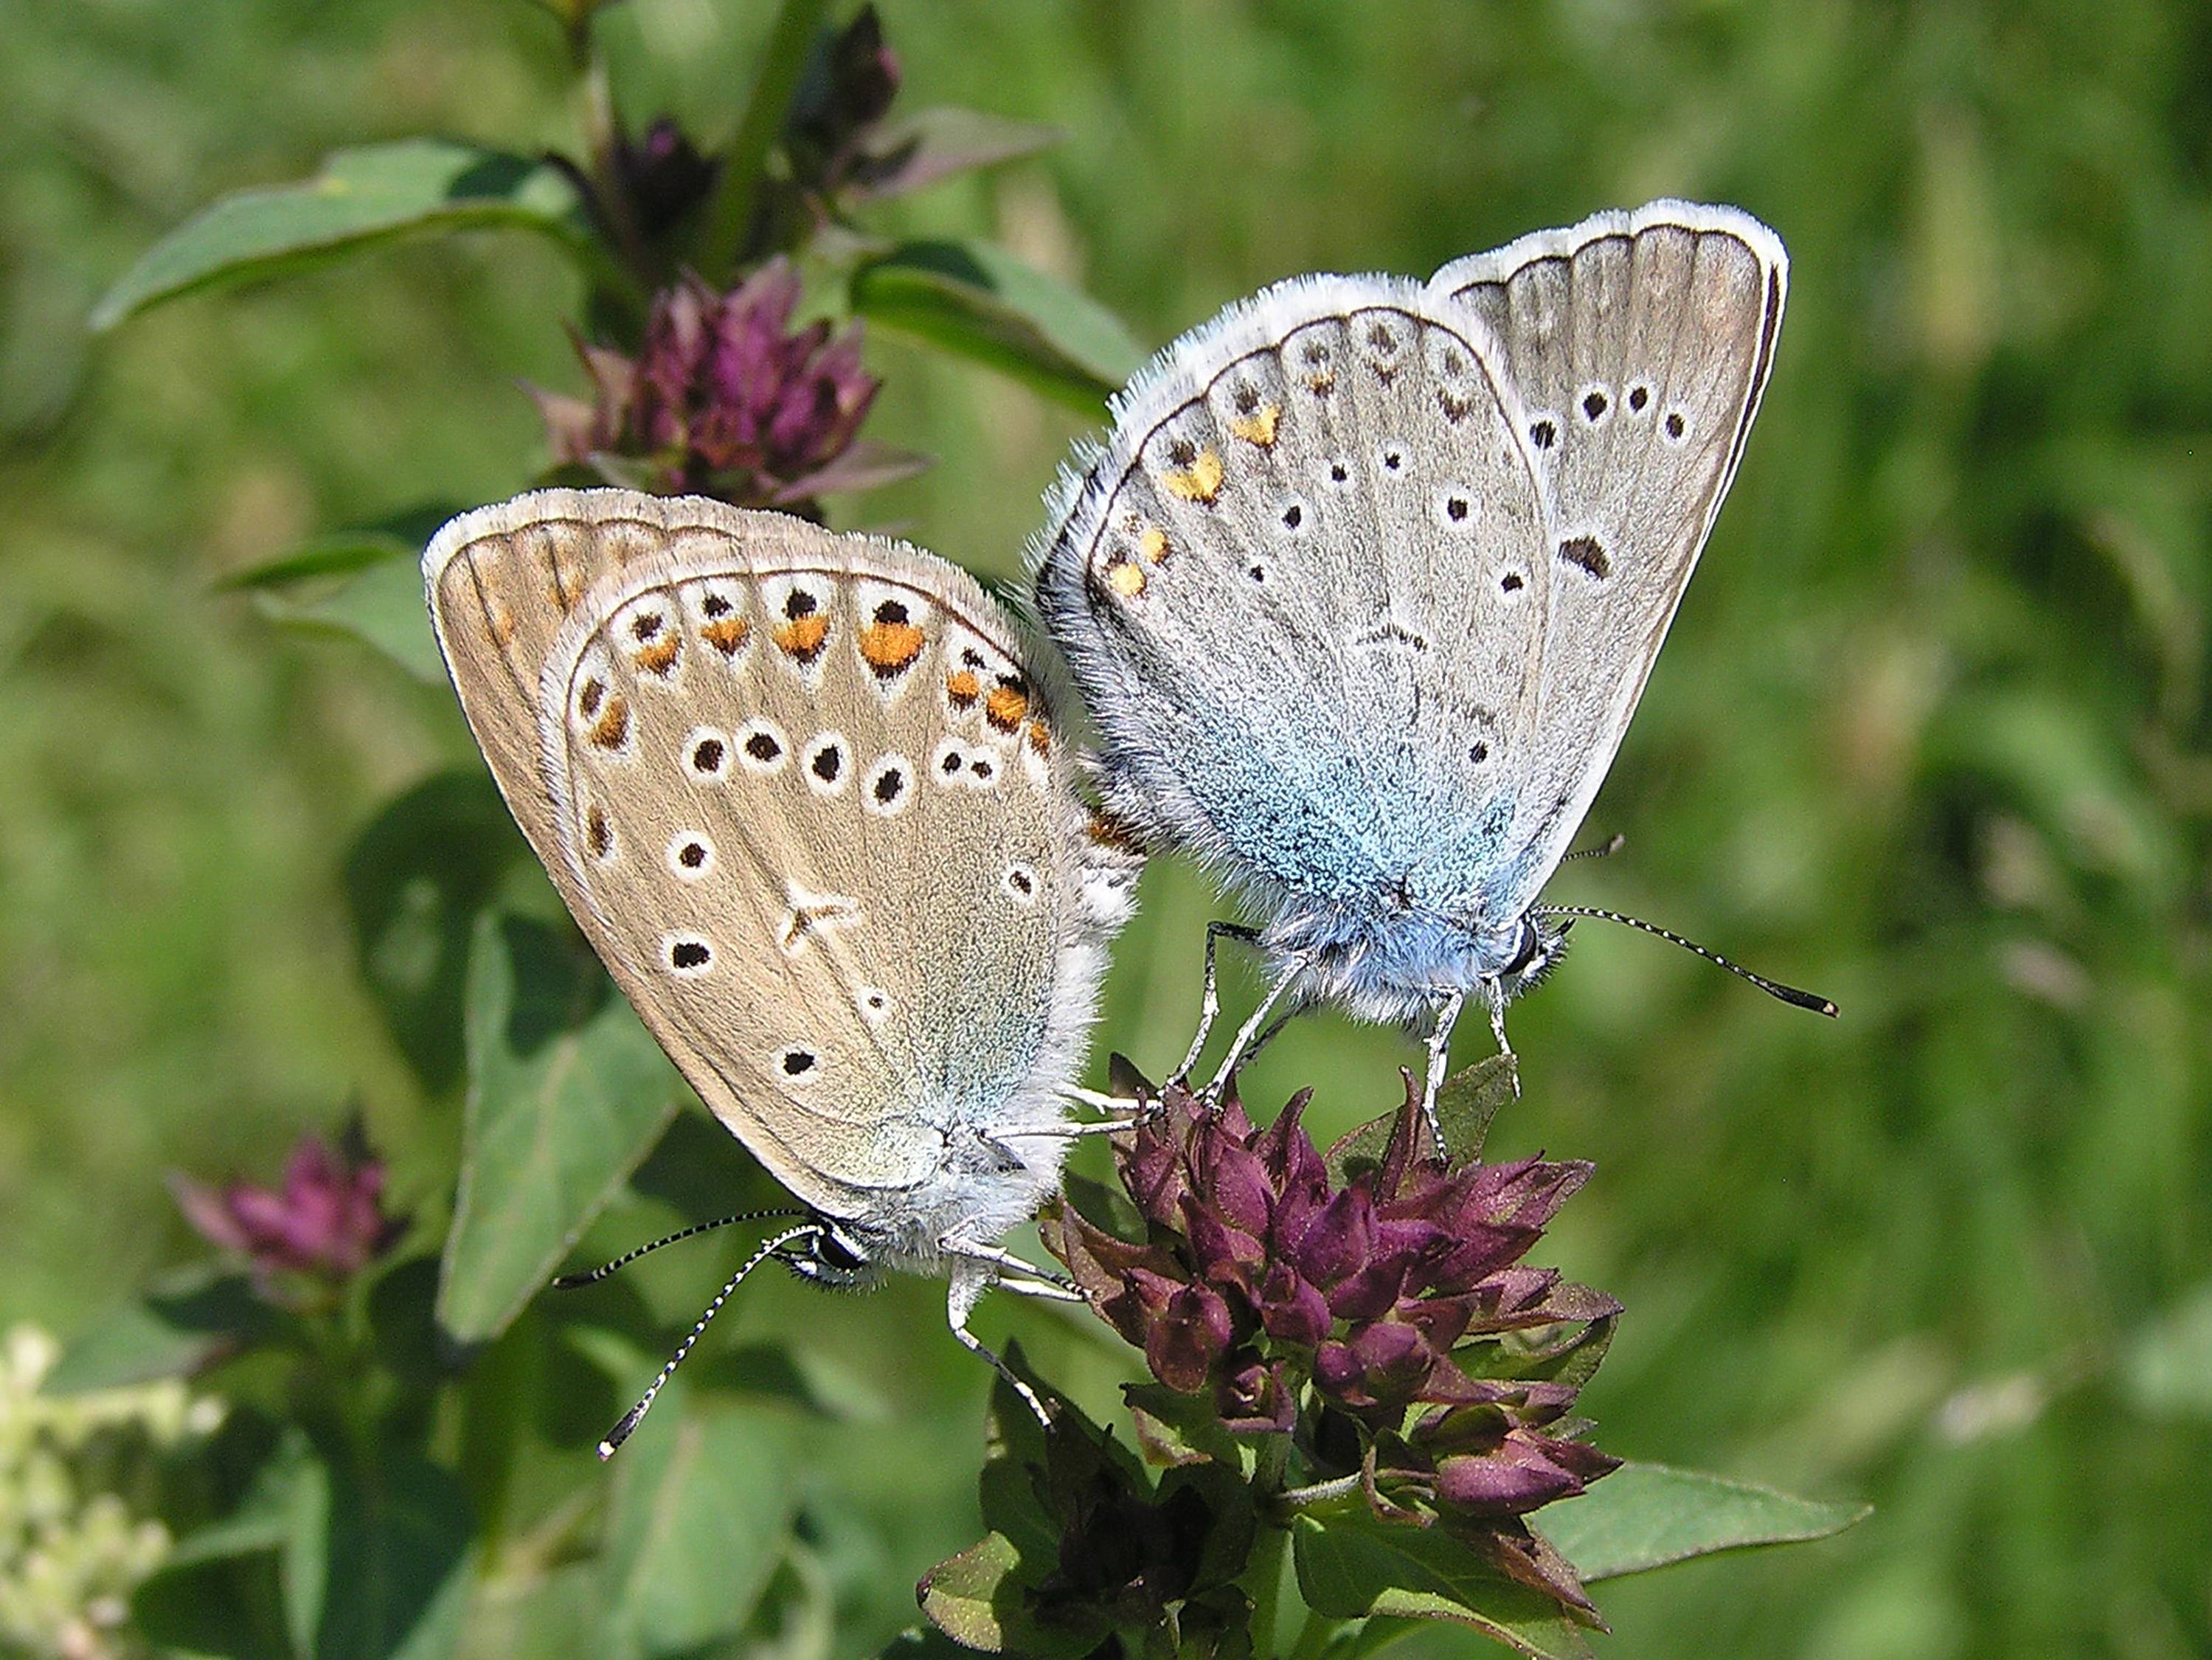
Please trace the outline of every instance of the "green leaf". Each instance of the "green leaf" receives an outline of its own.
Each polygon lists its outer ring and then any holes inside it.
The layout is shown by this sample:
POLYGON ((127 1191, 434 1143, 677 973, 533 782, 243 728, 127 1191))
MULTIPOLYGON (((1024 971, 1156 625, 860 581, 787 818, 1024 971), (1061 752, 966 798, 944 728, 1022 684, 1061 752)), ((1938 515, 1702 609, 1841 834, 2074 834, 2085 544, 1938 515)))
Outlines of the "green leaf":
POLYGON ((467 1599, 472 1520, 466 1493, 453 1474, 404 1449, 387 1447, 368 1461, 318 1465, 321 1479, 299 1482, 284 1570, 288 1621, 299 1651, 325 1660, 436 1660, 453 1652, 459 1639, 467 1599))
POLYGON ((167 1377, 191 1375, 283 1333, 289 1319, 256 1296, 247 1275, 204 1265, 165 1276, 145 1292, 140 1300, 104 1317, 66 1348, 42 1383, 41 1393, 59 1396, 134 1385, 167 1377))
POLYGON ((989 167, 1036 153, 1062 141, 1062 129, 957 107, 934 106, 885 122, 869 140, 870 155, 860 165, 856 180, 842 192, 855 203, 908 195, 967 171, 989 167))
MULTIPOLYGON (((1451 1075, 1439 1087, 1436 1104, 1438 1125, 1455 1162, 1479 1159, 1490 1125, 1498 1110, 1515 1098, 1515 1061, 1511 1056, 1500 1054, 1451 1075)), ((1332 1181, 1340 1187, 1358 1171, 1379 1166, 1401 1112, 1395 1108, 1348 1132, 1328 1150, 1325 1159, 1332 1181)))
POLYGON ((447 1243, 438 1304, 439 1323, 450 1340, 472 1345, 495 1337, 549 1278, 573 1243, 647 1152, 679 1104, 682 1085, 665 1057, 578 936, 522 917, 487 914, 478 923, 471 957, 465 1022, 470 1076, 456 1214, 447 1243))
POLYGON ((602 1560, 602 1591, 611 1653, 649 1657, 691 1652, 743 1631, 785 1560, 797 1511, 797 1473, 788 1444, 789 1418, 779 1412, 741 1406, 686 1412, 686 1399, 663 1399, 664 1412, 625 1444, 616 1462, 614 1489, 602 1560))
POLYGON ((1581 1630, 1551 1599, 1490 1569, 1463 1544, 1440 1528, 1386 1524, 1363 1510, 1322 1518, 1303 1515, 1293 1523, 1293 1556, 1299 1589, 1309 1608, 1331 1619, 1352 1619, 1376 1615, 1452 1622, 1473 1627, 1536 1660, 1589 1660, 1591 1652, 1581 1630))
POLYGON ((1541 1529, 1586 1582, 1615 1578, 1724 1550, 1814 1540, 1837 1534, 1872 1513, 1868 1505, 1809 1500, 1705 1473, 1632 1462, 1592 1485, 1586 1493, 1540 1512, 1541 1529))
POLYGON ((357 966, 400 1049, 429 1090, 443 1091, 459 1079, 464 1057, 463 1016, 470 950, 477 916, 492 900, 503 872, 528 851, 489 775, 477 767, 434 775, 390 802, 355 839, 346 855, 342 880, 354 930, 357 966))
POLYGON ((939 1629, 968 1649, 994 1653, 1006 1651, 1008 1626, 1020 1626, 1018 1578, 1023 1554, 1007 1536, 993 1531, 973 1547, 939 1563, 924 1576, 918 1587, 922 1610, 939 1629))
POLYGON ((228 573, 210 584, 216 591, 249 592, 331 576, 346 575, 388 559, 416 556, 441 526, 464 510, 464 504, 447 501, 420 504, 369 524, 349 527, 311 538, 278 557, 228 573))
POLYGON ((314 179, 288 185, 245 191, 223 198, 167 235, 144 253, 105 295, 91 313, 89 327, 100 331, 161 301, 220 284, 270 277, 408 234, 477 226, 511 226, 545 234, 584 258, 595 257, 598 249, 585 206, 568 175, 549 163, 451 140, 420 137, 337 151, 314 179))
POLYGON ((350 574, 317 584, 314 592, 297 595, 278 588, 276 577, 253 588, 255 602, 264 616, 286 626, 362 641, 371 645, 419 681, 434 684, 445 679, 446 670, 426 607, 416 549, 405 549, 400 556, 368 558, 365 546, 350 554, 333 549, 322 556, 333 568, 352 556, 360 558, 350 574))
POLYGON ((1024 265, 1001 248, 979 242, 916 241, 859 266, 852 278, 851 308, 870 321, 1006 373, 1087 415, 1098 416, 1103 400, 1124 384, 1144 354, 1117 318, 1093 299, 1024 265))
POLYGON ((2135 1335, 2121 1356, 2118 1375, 2124 1393, 2138 1411, 2161 1418, 2212 1416, 2212 1284, 2202 1285, 2135 1335))

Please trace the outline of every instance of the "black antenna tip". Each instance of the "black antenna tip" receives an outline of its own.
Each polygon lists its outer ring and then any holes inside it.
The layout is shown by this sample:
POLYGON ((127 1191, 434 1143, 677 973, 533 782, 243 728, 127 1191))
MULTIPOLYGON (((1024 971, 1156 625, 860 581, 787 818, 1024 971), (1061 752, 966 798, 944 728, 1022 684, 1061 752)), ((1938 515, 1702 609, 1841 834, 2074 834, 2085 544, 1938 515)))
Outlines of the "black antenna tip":
POLYGON ((650 1403, 649 1398, 628 1412, 598 1445, 597 1455, 602 1462, 609 1460, 635 1429, 642 1419, 650 1403))
POLYGON ((578 1288, 595 1282, 598 1276, 589 1272, 557 1276, 550 1283, 550 1288, 555 1290, 564 1290, 578 1288))

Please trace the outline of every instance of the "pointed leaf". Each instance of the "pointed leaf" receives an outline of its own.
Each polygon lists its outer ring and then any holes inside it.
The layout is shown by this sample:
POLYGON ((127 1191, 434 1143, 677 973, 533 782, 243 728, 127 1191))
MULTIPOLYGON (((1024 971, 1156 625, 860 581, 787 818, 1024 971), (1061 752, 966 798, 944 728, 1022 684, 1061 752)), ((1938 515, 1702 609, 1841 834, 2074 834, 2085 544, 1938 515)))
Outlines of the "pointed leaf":
POLYGON ((1119 319, 1092 298, 1022 263, 1003 249, 981 242, 916 241, 858 267, 852 280, 851 307, 870 321, 1004 372, 1088 415, 1099 415, 1103 400, 1121 386, 1141 361, 1142 352, 1119 319))
POLYGON ((1443 1529, 1386 1523, 1363 1511, 1328 1517, 1299 1517, 1294 1524, 1293 1554, 1299 1589, 1309 1608, 1331 1619, 1351 1619, 1375 1615, 1446 1621, 1469 1626, 1536 1660, 1589 1660, 1591 1651, 1581 1629, 1550 1598, 1498 1575, 1443 1529))
POLYGON ((648 1657, 692 1653, 742 1632, 786 1556, 798 1507, 798 1475, 788 1446, 788 1417, 771 1410, 744 1407, 687 1412, 681 1395, 664 1400, 646 1427, 627 1442, 615 1462, 614 1488, 603 1557, 603 1598, 613 1651, 648 1657))
POLYGON ((474 226, 512 226, 547 234, 579 254, 589 256, 597 250, 587 213, 570 175, 550 163, 447 139, 421 137, 335 151, 315 178, 288 185, 242 191, 223 198, 174 230, 141 256, 97 303, 88 325, 100 331, 157 303, 215 285, 268 277, 410 233, 474 226))
POLYGON ((470 1078, 457 1209, 445 1252, 437 1316, 448 1339, 469 1345, 495 1337, 549 1278, 583 1230, 651 1147, 682 1099, 676 1072, 578 937, 518 916, 488 915, 477 927, 468 977, 466 1034, 470 1078))
POLYGON ((1700 1472, 1632 1462, 1576 1498, 1540 1512, 1541 1529, 1587 1582, 1614 1578, 1720 1551, 1820 1539, 1837 1534, 1872 1513, 1863 1503, 1814 1501, 1700 1472))
MULTIPOLYGON (((1502 1106, 1514 1098, 1514 1061, 1501 1054, 1450 1075, 1439 1087, 1436 1104, 1438 1124, 1455 1164, 1479 1159, 1492 1121, 1502 1106)), ((1328 1149, 1324 1158, 1333 1183, 1341 1186, 1357 1171, 1380 1165, 1400 1111, 1395 1108, 1347 1133, 1328 1149)))
POLYGON ((309 596, 265 585, 254 589, 257 605, 272 621, 307 630, 355 638, 373 646, 416 678, 433 684, 445 678, 446 671, 423 600, 416 550, 408 547, 392 557, 365 561, 349 575, 309 596))
POLYGON ((283 1333, 290 1317, 258 1298, 247 1275, 203 1265, 177 1272, 159 1280, 137 1302, 102 1318, 66 1348, 41 1384, 41 1393, 54 1396, 75 1395, 196 1373, 283 1333))
POLYGON ((472 1519, 466 1493, 453 1474, 406 1450, 388 1447, 371 1461, 329 1467, 326 1505, 301 1505, 286 1575, 289 1619, 302 1650, 325 1660, 442 1660, 459 1643, 467 1598, 472 1519))
POLYGON ((869 141, 869 154, 844 193, 852 201, 878 200, 919 192, 963 172, 995 166, 1048 149, 1066 137, 1062 129, 953 106, 935 106, 885 122, 869 141))

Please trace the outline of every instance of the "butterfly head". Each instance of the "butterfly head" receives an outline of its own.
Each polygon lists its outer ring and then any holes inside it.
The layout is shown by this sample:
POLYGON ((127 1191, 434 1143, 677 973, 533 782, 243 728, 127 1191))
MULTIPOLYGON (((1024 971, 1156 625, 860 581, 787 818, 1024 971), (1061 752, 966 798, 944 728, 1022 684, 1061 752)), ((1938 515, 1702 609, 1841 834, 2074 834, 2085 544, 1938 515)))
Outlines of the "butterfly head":
POLYGON ((794 1275, 832 1290, 854 1290, 870 1286, 878 1278, 878 1263, 874 1254, 861 1238, 836 1220, 823 1216, 817 1219, 817 1225, 776 1253, 778 1258, 794 1275))
POLYGON ((1524 914, 1516 923, 1511 958, 1496 976, 1508 1001, 1541 983, 1565 953, 1573 918, 1560 919, 1534 911, 1524 914))

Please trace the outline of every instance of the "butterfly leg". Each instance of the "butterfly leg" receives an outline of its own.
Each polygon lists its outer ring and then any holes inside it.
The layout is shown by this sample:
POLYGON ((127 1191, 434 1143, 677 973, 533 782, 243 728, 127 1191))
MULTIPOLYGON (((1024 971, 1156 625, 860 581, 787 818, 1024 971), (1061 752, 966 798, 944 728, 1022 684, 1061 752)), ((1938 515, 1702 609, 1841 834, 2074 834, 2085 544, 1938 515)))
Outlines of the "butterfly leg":
POLYGON ((1217 984, 1217 950, 1219 939, 1227 936, 1249 945, 1258 940, 1258 930, 1244 926, 1215 919, 1207 924, 1205 952, 1204 986, 1200 1021, 1188 1052, 1169 1081, 1182 1082, 1194 1068, 1205 1048, 1219 1009, 1217 984))
POLYGON ((954 1336, 964 1347, 987 1362, 1018 1395, 1048 1431, 1052 1427, 1052 1415, 1034 1389, 969 1329, 968 1320, 981 1294, 996 1278, 987 1262, 971 1258, 955 1266, 948 1296, 948 1323, 954 1336))
POLYGON ((1426 1044, 1426 1063, 1422 1104, 1423 1114, 1440 1155, 1448 1158, 1451 1152, 1445 1141, 1437 1116, 1436 1104, 1440 1085, 1449 1068, 1449 1048, 1453 1031, 1462 1009, 1466 994, 1455 988, 1442 994, 1432 1006, 1432 1025, 1426 1044))
POLYGON ((1304 956, 1292 959, 1270 987, 1259 1005, 1238 1031, 1205 1095, 1209 1101, 1218 1099, 1235 1071, 1248 1059, 1255 1048, 1255 1040, 1273 1009, 1303 973, 1310 960, 1304 956))
POLYGON ((949 1237, 939 1241, 942 1250, 969 1263, 986 1266, 988 1276, 998 1276, 998 1282, 1010 1292, 1052 1300, 1084 1301, 1083 1296, 1066 1277, 1029 1263, 999 1246, 949 1237))
MULTIPOLYGON (((1516 1059, 1504 1030, 1504 1013, 1506 997, 1502 982, 1495 979, 1483 981, 1482 985, 1487 1003, 1492 1027, 1501 1056, 1510 1060, 1516 1059)), ((1514 1097, 1517 1099, 1521 1093, 1517 1061, 1510 1074, 1514 1097)))

